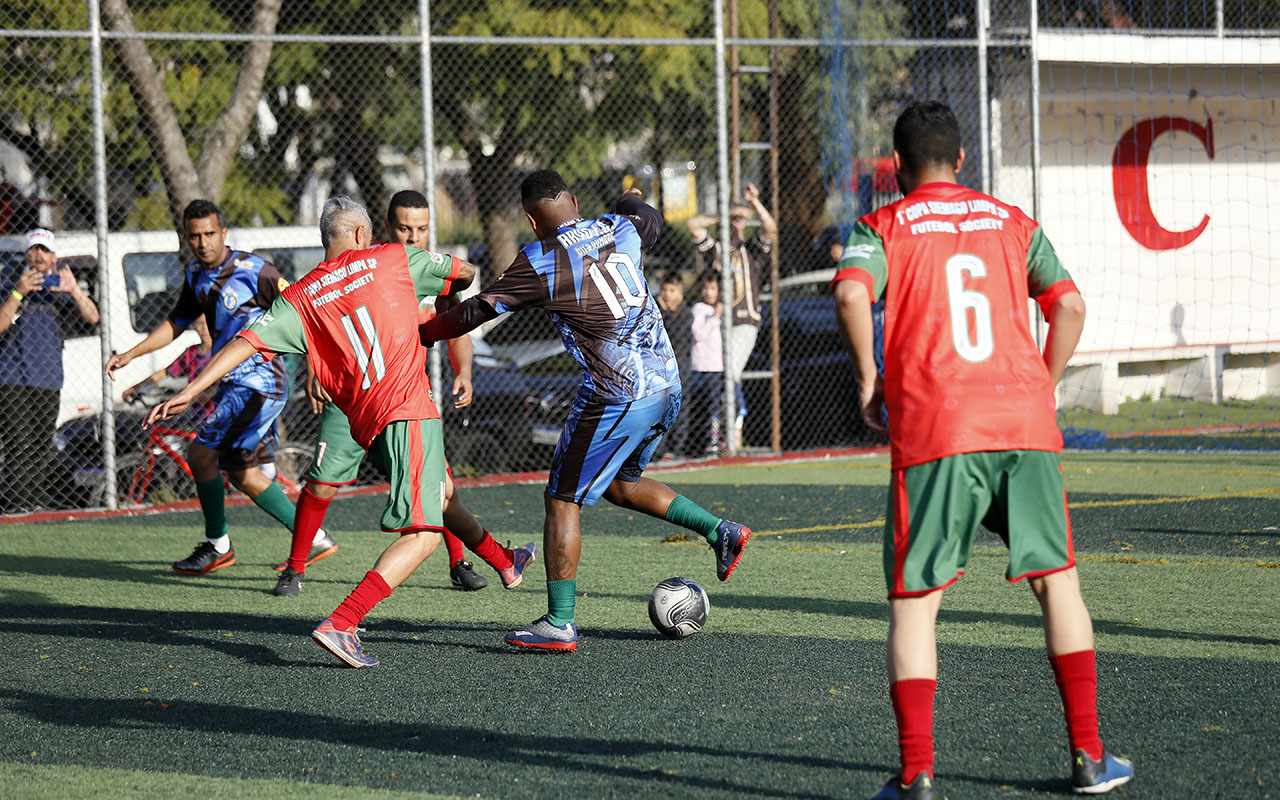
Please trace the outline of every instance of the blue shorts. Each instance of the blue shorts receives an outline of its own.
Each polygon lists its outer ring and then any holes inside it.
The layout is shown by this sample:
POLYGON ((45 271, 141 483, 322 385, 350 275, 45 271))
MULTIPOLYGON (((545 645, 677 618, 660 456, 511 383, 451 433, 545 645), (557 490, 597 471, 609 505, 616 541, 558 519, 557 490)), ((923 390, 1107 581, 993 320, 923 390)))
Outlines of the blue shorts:
POLYGON ((219 465, 220 469, 243 470, 273 462, 277 441, 276 419, 285 406, 285 398, 272 399, 256 391, 239 385, 223 383, 219 385, 214 401, 214 410, 199 426, 196 442, 219 453, 219 465))
POLYGON ((580 393, 574 400, 554 454, 546 493, 557 499, 582 505, 595 505, 614 478, 636 483, 651 459, 659 442, 675 421, 681 404, 680 388, 676 386, 628 403, 606 404, 589 400, 580 393))

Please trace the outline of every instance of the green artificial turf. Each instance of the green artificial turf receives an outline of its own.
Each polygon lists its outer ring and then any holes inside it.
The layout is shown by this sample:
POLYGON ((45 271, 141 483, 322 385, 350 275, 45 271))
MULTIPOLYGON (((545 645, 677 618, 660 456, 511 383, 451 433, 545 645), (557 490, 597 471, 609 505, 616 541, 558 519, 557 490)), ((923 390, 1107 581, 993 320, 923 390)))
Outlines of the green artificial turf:
MULTIPOLYGON (((229 511, 238 565, 195 579, 168 569, 200 539, 197 513, 0 527, 0 796, 379 796, 399 791, 494 798, 706 797, 844 798, 869 796, 896 765, 896 742, 883 665, 887 617, 879 547, 888 464, 877 458, 698 470, 661 476, 695 500, 750 524, 757 532, 733 580, 719 584, 710 553, 666 524, 607 506, 585 510, 578 605, 581 645, 571 656, 513 651, 501 642, 503 632, 543 613, 545 581, 539 563, 515 592, 493 584, 477 594, 451 591, 441 552, 368 617, 364 642, 381 667, 349 670, 311 643, 307 632, 349 592, 390 539, 374 531, 382 497, 338 499, 327 518, 341 551, 309 568, 300 598, 276 598, 269 564, 284 557, 286 534, 252 506, 229 511), (708 590, 713 610, 706 631, 685 641, 665 641, 650 628, 644 606, 650 588, 671 574, 694 578, 708 590)), ((1064 459, 1084 592, 1096 623, 1102 732, 1109 749, 1134 757, 1138 776, 1118 797, 1270 797, 1280 793, 1280 773, 1272 757, 1280 700, 1280 543, 1280 459, 1247 455, 1068 454, 1064 459)), ((983 531, 965 577, 947 593, 938 624, 937 777, 949 798, 1048 797, 1063 793, 1068 770, 1059 702, 1043 652, 1037 605, 1024 585, 1003 581, 1005 557, 997 539, 983 531)), ((518 543, 541 537, 541 487, 526 485, 463 490, 462 497, 494 535, 518 543)))

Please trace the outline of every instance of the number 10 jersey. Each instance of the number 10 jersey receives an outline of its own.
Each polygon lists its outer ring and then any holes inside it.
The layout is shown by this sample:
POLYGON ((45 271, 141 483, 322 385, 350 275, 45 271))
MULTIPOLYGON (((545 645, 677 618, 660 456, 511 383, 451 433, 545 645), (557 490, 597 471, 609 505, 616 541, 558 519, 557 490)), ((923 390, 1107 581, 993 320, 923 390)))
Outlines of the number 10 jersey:
POLYGON ((1078 291, 1036 222, 1017 208, 957 184, 933 183, 920 186, 907 196, 861 218, 850 235, 834 280, 859 280, 874 299, 885 297, 884 398, 889 415, 892 467, 897 469, 967 452, 1018 450, 1061 451, 1063 440, 1056 423, 1054 386, 1031 332, 1028 298, 1035 298, 1045 310, 1065 294, 1078 291))
POLYGON ((631 402, 679 385, 679 369, 657 305, 651 296, 642 266, 643 252, 655 242, 661 222, 656 212, 642 205, 640 216, 609 214, 594 220, 574 219, 558 227, 555 236, 526 246, 500 279, 477 295, 500 313, 526 308, 543 307, 557 327, 566 349, 584 370, 583 389, 589 400, 610 404, 631 402))

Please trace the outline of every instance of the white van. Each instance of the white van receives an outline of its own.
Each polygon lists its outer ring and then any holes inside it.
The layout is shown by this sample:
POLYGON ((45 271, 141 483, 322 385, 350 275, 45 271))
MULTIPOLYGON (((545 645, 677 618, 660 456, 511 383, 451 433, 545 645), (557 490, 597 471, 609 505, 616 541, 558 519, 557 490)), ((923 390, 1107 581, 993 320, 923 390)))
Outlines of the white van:
MULTIPOLYGON (((122 353, 143 339, 173 308, 181 285, 183 264, 177 260, 178 238, 175 231, 112 233, 108 235, 109 291, 104 293, 98 285, 97 238, 94 232, 56 232, 58 265, 70 267, 84 290, 97 301, 102 317, 111 321, 111 351, 122 353)), ((73 319, 64 331, 64 383, 57 425, 76 417, 101 414, 102 406, 103 360, 98 326, 73 319)), ((287 227, 231 228, 227 244, 234 249, 258 253, 274 264, 291 281, 324 259, 316 226, 287 227)), ((188 331, 163 349, 139 358, 117 372, 112 388, 115 406, 120 406, 122 392, 148 375, 169 365, 186 347, 199 342, 194 332, 188 331)), ((0 237, 0 257, 9 262, 22 259, 26 240, 22 235, 0 237)))

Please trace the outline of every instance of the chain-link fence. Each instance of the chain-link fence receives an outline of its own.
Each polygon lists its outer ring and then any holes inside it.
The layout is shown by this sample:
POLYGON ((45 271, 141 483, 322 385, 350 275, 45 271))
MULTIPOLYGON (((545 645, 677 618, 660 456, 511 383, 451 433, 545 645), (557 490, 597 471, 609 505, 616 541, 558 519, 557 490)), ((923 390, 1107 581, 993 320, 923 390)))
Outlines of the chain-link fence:
MULTIPOLYGON (((0 506, 10 510, 145 503, 191 495, 182 457, 199 413, 150 435, 137 424, 146 407, 185 383, 202 350, 194 331, 134 359, 103 385, 102 367, 111 353, 127 353, 170 316, 183 278, 179 211, 197 197, 219 202, 230 228, 227 246, 266 257, 292 279, 320 261, 317 212, 328 195, 351 194, 379 221, 393 192, 423 190, 431 205, 430 245, 480 265, 483 285, 501 273, 531 236, 516 198, 520 179, 537 168, 557 168, 576 192, 584 215, 602 214, 624 188, 640 187, 668 225, 643 267, 681 357, 686 410, 666 446, 673 457, 873 444, 853 408, 854 379, 838 338, 828 285, 851 225, 860 215, 897 198, 890 133, 901 105, 916 98, 945 99, 961 119, 967 156, 959 178, 1039 216, 1097 313, 1063 391, 1064 425, 1106 433, 1156 431, 1166 398, 1196 401, 1196 421, 1266 425, 1275 392, 1272 256, 1275 98, 1280 4, 1227 2, 1194 5, 1077 0, 842 0, 522 4, 464 0, 195 2, 184 0, 15 0, 0 10, 0 359, 0 506), (724 311, 710 326, 697 304, 717 289, 724 311), (1202 215, 1230 222, 1185 242, 1202 215), (1149 413, 1123 409, 1144 396, 1149 413)), ((473 400, 465 409, 442 401, 448 454, 457 475, 546 469, 580 373, 540 311, 501 318, 474 338, 473 400)), ((292 395, 280 417, 279 474, 295 483, 309 461, 315 424, 294 363, 292 395)), ((455 380, 447 359, 438 358, 437 395, 450 394, 455 380)))

